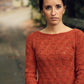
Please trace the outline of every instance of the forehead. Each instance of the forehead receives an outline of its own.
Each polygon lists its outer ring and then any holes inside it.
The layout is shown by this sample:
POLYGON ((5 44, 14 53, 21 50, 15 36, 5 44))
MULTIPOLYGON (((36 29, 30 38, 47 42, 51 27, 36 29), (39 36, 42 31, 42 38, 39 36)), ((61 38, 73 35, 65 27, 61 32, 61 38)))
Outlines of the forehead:
POLYGON ((43 5, 54 5, 59 4, 63 4, 62 0, 43 0, 43 5))

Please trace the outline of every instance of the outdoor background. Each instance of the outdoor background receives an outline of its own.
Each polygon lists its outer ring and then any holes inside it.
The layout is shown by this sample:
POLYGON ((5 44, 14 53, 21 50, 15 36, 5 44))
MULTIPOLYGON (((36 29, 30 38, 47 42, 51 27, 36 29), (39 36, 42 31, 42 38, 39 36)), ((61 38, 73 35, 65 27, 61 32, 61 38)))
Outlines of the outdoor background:
MULTIPOLYGON (((25 66, 25 52, 26 38, 28 34, 35 31, 40 30, 46 26, 46 22, 45 19, 40 12, 38 8, 38 0, 0 0, 0 84, 25 84, 25 72, 24 74, 25 66)), ((75 27, 83 31, 84 31, 84 0, 68 0, 68 4, 66 12, 63 18, 64 18, 63 20, 64 24, 65 24, 73 28, 75 27)))

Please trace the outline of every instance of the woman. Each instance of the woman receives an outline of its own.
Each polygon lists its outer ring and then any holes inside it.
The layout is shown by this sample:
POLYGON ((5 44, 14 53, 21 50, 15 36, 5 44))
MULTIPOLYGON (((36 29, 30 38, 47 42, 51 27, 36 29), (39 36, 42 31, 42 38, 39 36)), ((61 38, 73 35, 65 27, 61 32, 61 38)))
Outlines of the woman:
POLYGON ((65 0, 39 0, 40 4, 40 9, 45 17, 47 22, 47 27, 40 31, 36 31, 31 33, 27 36, 26 43, 26 52, 25 69, 25 80, 26 84, 84 84, 84 35, 82 31, 76 28, 73 28, 73 29, 63 24, 62 19, 64 12, 65 14, 66 7, 65 0), (37 79, 36 70, 38 70, 38 81, 37 83, 37 79))

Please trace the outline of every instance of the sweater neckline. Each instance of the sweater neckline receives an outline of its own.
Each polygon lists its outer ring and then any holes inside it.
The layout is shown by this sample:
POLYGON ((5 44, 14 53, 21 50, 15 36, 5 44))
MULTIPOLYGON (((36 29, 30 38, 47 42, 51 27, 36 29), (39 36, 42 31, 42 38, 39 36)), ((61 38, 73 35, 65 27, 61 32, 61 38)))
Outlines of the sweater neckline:
POLYGON ((55 34, 51 34, 45 33, 38 31, 37 31, 39 34, 52 36, 55 35, 60 35, 69 33, 75 30, 77 28, 73 28, 73 29, 66 32, 63 32, 55 34))

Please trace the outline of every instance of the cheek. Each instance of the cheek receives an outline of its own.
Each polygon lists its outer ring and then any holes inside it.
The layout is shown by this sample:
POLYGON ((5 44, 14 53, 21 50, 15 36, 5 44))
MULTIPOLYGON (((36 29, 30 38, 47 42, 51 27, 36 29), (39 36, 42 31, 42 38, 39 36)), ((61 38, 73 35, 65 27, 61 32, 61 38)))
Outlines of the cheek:
POLYGON ((60 10, 59 12, 59 16, 62 17, 63 15, 63 10, 60 10))
POLYGON ((50 12, 46 12, 45 10, 44 14, 47 19, 50 15, 50 12))

